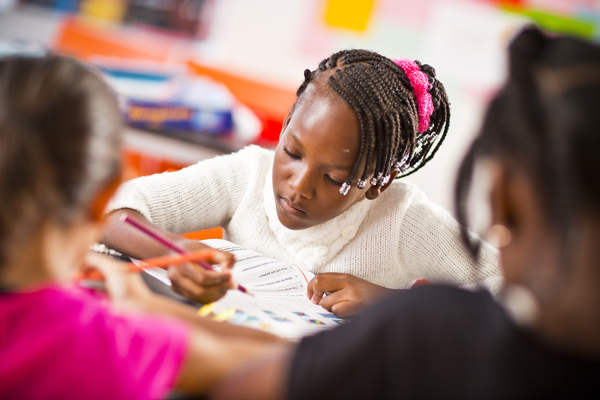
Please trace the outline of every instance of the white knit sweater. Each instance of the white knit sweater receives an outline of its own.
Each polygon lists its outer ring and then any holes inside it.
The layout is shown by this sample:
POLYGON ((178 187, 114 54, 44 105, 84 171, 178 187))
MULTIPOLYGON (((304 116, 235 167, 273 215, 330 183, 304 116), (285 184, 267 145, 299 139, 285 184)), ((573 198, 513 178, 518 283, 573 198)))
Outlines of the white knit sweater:
POLYGON ((273 151, 250 145, 239 152, 203 161, 179 171, 143 177, 124 183, 108 206, 108 211, 120 208, 131 208, 141 213, 153 223, 174 233, 182 233, 222 226, 228 240, 258 252, 315 273, 332 272, 348 273, 374 283, 391 288, 406 288, 414 279, 425 278, 433 282, 443 282, 462 286, 484 281, 484 286, 496 294, 501 283, 497 250, 488 244, 484 244, 478 267, 473 263, 460 242, 458 224, 447 212, 429 201, 423 193, 414 186, 397 180, 374 201, 363 199, 332 220, 314 227, 297 231, 287 229, 279 221, 276 213, 271 174, 273 151))

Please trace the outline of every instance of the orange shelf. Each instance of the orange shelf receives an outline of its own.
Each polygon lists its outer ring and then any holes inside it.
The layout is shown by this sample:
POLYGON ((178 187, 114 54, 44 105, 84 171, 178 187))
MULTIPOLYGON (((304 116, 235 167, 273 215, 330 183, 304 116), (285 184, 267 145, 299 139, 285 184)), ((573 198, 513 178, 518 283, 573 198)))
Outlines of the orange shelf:
POLYGON ((187 58, 183 50, 179 52, 175 50, 182 47, 181 41, 174 38, 164 37, 140 30, 107 23, 93 22, 81 17, 64 17, 60 28, 54 39, 54 46, 56 50, 86 60, 94 56, 110 56, 164 62, 185 62, 187 58))

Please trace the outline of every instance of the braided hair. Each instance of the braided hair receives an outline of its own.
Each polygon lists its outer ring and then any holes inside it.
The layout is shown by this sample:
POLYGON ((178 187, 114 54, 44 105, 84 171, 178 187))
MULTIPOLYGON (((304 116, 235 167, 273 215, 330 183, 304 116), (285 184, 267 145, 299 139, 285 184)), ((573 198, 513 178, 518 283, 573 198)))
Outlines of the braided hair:
POLYGON ((511 42, 508 80, 489 106, 481 131, 465 157, 459 170, 455 191, 456 214, 460 223, 463 241, 473 256, 477 258, 481 240, 469 236, 466 205, 473 170, 478 160, 488 157, 502 158, 508 165, 518 168, 528 174, 541 200, 542 211, 561 237, 563 262, 571 256, 578 234, 574 218, 580 209, 600 213, 600 168, 597 151, 600 146, 600 113, 600 47, 577 39, 566 37, 549 38, 536 28, 526 28, 511 42))
POLYGON ((361 189, 365 187, 369 168, 374 160, 375 170, 371 185, 386 185, 394 168, 400 170, 396 178, 407 176, 417 171, 433 158, 446 136, 449 126, 450 112, 448 99, 444 87, 435 77, 435 70, 428 65, 415 61, 419 68, 427 77, 434 108, 428 128, 422 132, 418 132, 419 122, 418 102, 410 80, 404 70, 393 61, 381 55, 367 50, 354 49, 340 51, 321 61, 317 69, 313 71, 305 70, 303 82, 297 91, 297 98, 300 99, 309 83, 322 76, 328 75, 327 82, 351 107, 357 115, 361 133, 359 156, 348 179, 340 189, 340 193, 346 194, 358 171, 360 163, 365 159, 365 165, 357 185, 361 189))

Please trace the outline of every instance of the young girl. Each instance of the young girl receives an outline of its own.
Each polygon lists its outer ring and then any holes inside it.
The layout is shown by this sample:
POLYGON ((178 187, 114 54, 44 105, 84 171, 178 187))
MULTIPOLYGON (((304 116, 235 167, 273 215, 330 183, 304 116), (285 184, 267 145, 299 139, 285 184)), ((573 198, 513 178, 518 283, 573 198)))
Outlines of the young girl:
MULTIPOLYGON (((203 394, 221 377, 274 339, 269 335, 230 325, 223 325, 196 317, 193 309, 150 293, 138 274, 126 273, 123 266, 100 255, 90 256, 84 264, 100 269, 106 276, 105 286, 113 301, 109 307, 107 298, 68 284, 69 278, 83 261, 89 247, 98 237, 104 205, 119 182, 119 154, 120 114, 112 93, 97 75, 72 59, 51 56, 39 58, 0 58, 0 399, 161 399, 172 389, 203 394), (140 310, 169 316, 163 317, 140 314, 140 310)), ((212 262, 232 263, 227 253, 214 252, 212 262)))
POLYGON ((400 292, 357 317, 354 322, 303 340, 297 349, 254 362, 244 371, 223 384, 212 399, 397 399, 449 398, 454 399, 536 399, 597 398, 600 394, 600 183, 600 165, 596 151, 600 146, 600 47, 567 37, 548 38, 536 29, 528 29, 519 35, 512 44, 509 80, 491 104, 481 132, 461 169, 456 194, 462 216, 472 168, 488 168, 490 178, 492 222, 502 238, 501 254, 506 286, 500 305, 485 292, 473 293, 445 287, 424 287, 400 292))
MULTIPOLYGON (((427 200, 424 194, 412 185, 396 180, 420 169, 432 158, 447 134, 449 119, 449 104, 443 87, 430 66, 407 60, 393 60, 365 50, 349 50, 336 53, 321 62, 315 71, 305 70, 305 78, 297 93, 297 99, 285 121, 277 149, 273 151, 251 146, 237 153, 205 161, 177 172, 139 178, 124 185, 110 205, 109 210, 123 209, 168 231, 163 233, 190 250, 203 245, 180 238, 175 234, 223 226, 230 241, 317 274, 309 286, 309 298, 340 316, 347 316, 392 289, 405 288, 418 278, 461 285, 473 284, 486 279, 493 290, 499 279, 496 250, 485 244, 479 269, 475 270, 472 262, 463 252, 458 225, 449 214, 427 200)), ((209 273, 189 266, 170 270, 175 289, 187 296, 205 302, 220 298, 231 284, 228 273, 209 273)), ((109 247, 138 258, 161 254, 166 250, 119 221, 118 212, 111 215, 103 241, 109 247)))

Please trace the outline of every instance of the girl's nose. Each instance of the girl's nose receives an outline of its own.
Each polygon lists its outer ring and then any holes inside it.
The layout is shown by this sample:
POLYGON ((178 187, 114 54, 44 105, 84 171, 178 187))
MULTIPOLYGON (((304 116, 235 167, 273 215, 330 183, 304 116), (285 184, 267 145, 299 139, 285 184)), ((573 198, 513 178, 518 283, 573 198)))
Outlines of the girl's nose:
POLYGON ((305 167, 298 167, 300 168, 295 168, 289 180, 289 186, 293 189, 295 193, 307 199, 312 199, 314 195, 314 191, 313 182, 311 178, 309 169, 305 167))

